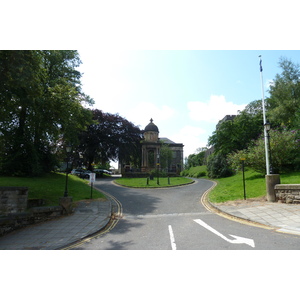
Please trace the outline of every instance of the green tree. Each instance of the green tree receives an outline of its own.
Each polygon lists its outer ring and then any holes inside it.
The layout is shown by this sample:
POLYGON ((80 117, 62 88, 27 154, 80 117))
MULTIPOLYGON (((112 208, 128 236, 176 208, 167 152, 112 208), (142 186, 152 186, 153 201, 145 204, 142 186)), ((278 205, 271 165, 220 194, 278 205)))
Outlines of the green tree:
POLYGON ((190 154, 187 158, 185 162, 185 168, 188 169, 192 167, 204 165, 205 163, 204 161, 205 155, 207 148, 203 147, 204 148, 199 148, 197 149, 198 153, 190 154))
POLYGON ((83 127, 89 120, 89 112, 81 106, 83 102, 91 104, 93 100, 81 92, 80 78, 81 74, 75 69, 81 64, 77 51, 53 51, 31 50, 29 51, 0 51, 0 102, 2 109, 0 113, 0 133, 2 145, 1 150, 0 172, 6 174, 37 175, 51 170, 55 164, 56 153, 59 144, 66 140, 70 142, 77 136, 77 130, 83 127))
POLYGON ((233 171, 228 160, 226 156, 225 156, 221 153, 215 153, 210 156, 208 162, 207 167, 207 171, 208 177, 213 178, 217 178, 228 177, 232 175, 233 175, 233 171))
MULTIPOLYGON (((300 164, 300 160, 298 156, 300 144, 299 136, 299 132, 295 130, 289 130, 285 128, 280 128, 280 130, 271 129, 269 133, 270 135, 271 163, 273 169, 276 173, 279 172, 291 171, 292 170, 299 169, 300 164)), ((253 145, 246 150, 238 151, 228 156, 231 166, 236 170, 240 164, 240 160, 242 157, 246 158, 245 164, 251 167, 256 171, 264 174, 266 170, 265 151, 265 146, 264 139, 263 135, 257 139, 253 145)))
POLYGON ((169 146, 163 143, 162 144, 160 150, 160 166, 162 170, 166 170, 168 173, 168 170, 170 166, 172 159, 172 151, 169 147, 169 146))
POLYGON ((300 65, 296 64, 289 60, 285 58, 281 57, 279 65, 282 69, 282 74, 277 74, 270 88, 270 97, 266 100, 268 107, 268 116, 273 126, 278 125, 286 126, 289 128, 299 128, 300 124, 299 120, 300 114, 300 65))
POLYGON ((242 111, 236 116, 234 120, 226 121, 220 124, 218 127, 209 138, 209 146, 214 146, 215 152, 220 153, 225 156, 231 152, 247 148, 251 143, 254 140, 258 137, 261 133, 263 129, 263 122, 261 101, 257 100, 252 102, 242 111))

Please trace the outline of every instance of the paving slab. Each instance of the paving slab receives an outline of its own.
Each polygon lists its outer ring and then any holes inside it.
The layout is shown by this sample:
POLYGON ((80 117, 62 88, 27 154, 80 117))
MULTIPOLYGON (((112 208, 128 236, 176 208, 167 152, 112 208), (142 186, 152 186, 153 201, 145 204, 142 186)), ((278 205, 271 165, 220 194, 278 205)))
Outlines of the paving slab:
POLYGON ((110 220, 112 209, 112 204, 110 200, 103 201, 95 200, 87 200, 78 202, 75 212, 71 215, 42 223, 28 226, 0 237, 0 250, 54 250, 59 249, 97 232, 98 232, 106 226, 110 220))
POLYGON ((258 223, 272 227, 278 231, 283 232, 296 234, 300 234, 300 204, 290 204, 274 202, 268 202, 262 199, 258 200, 252 199, 254 200, 245 200, 229 201, 225 203, 210 203, 219 210, 229 215, 248 220, 258 223))

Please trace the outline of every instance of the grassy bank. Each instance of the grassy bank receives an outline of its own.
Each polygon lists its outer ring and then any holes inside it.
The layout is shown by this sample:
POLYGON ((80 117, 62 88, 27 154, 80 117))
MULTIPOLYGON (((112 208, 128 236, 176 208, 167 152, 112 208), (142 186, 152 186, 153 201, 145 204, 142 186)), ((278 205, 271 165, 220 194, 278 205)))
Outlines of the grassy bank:
POLYGON ((152 179, 154 180, 149 180, 147 186, 147 178, 120 178, 115 180, 116 183, 129 187, 142 188, 149 188, 168 187, 173 186, 190 183, 192 182, 192 180, 188 178, 180 177, 170 177, 170 185, 168 182, 168 178, 164 177, 160 178, 159 179, 159 185, 157 185, 157 178, 152 179))
POLYGON ((203 165, 204 166, 200 166, 192 167, 181 172, 182 177, 183 176, 196 178, 205 177, 207 174, 207 167, 203 165))
MULTIPOLYGON (((234 200, 244 199, 243 181, 242 172, 240 172, 233 176, 227 178, 223 178, 215 180, 218 184, 209 194, 210 201, 218 203, 234 200)), ((265 176, 252 170, 247 170, 245 173, 246 198, 253 198, 262 197, 266 195, 266 191, 265 176)), ((286 184, 291 184, 300 183, 300 172, 292 172, 294 173, 282 174, 280 175, 281 183, 286 184)))
MULTIPOLYGON (((58 199, 64 195, 65 185, 65 174, 56 173, 52 173, 43 176, 34 178, 24 177, 0 177, 0 186, 24 186, 29 188, 28 194, 28 198, 35 199, 46 199, 46 205, 58 205, 58 199)), ((76 201, 90 198, 90 194, 91 188, 88 184, 87 180, 80 179, 80 178, 74 175, 68 175, 68 192, 69 196, 73 197, 73 201, 77 202, 76 201)), ((94 189, 93 192, 93 198, 104 198, 103 194, 98 191, 94 189)))

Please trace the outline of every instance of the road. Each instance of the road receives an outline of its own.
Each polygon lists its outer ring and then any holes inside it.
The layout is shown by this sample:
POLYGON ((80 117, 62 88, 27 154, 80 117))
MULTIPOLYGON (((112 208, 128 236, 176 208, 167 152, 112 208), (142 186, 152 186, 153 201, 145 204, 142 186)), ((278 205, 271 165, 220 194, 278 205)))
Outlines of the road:
POLYGON ((112 180, 100 180, 95 183, 96 187, 116 198, 120 204, 122 211, 122 216, 113 229, 90 240, 72 249, 79 250, 186 250, 243 250, 300 249, 300 237, 276 232, 239 223, 222 217, 208 211, 200 202, 201 196, 212 186, 212 182, 204 179, 197 179, 194 184, 180 187, 153 189, 134 189, 121 187, 113 184, 112 180))

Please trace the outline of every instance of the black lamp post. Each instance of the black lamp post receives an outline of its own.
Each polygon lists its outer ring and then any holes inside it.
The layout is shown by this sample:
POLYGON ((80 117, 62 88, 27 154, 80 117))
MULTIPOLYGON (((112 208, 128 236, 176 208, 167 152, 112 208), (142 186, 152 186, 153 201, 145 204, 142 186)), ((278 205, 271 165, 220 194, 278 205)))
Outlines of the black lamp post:
POLYGON ((159 152, 157 152, 157 185, 159 185, 159 169, 160 161, 159 158, 160 160, 159 152))
POLYGON ((71 151, 72 147, 69 145, 66 146, 67 157, 67 161, 66 176, 65 188, 64 197, 68 197, 68 168, 69 154, 71 151))
POLYGON ((270 137, 269 132, 271 128, 271 124, 267 121, 266 122, 264 125, 267 133, 268 144, 269 160, 269 164, 270 174, 273 174, 272 164, 271 153, 270 141, 270 137))

